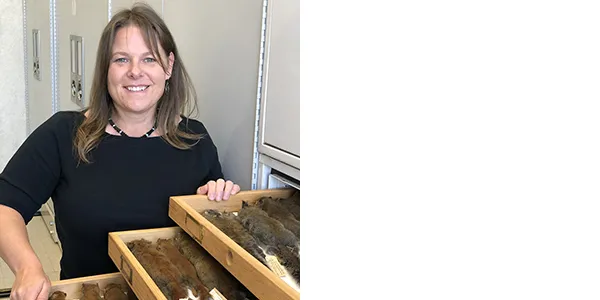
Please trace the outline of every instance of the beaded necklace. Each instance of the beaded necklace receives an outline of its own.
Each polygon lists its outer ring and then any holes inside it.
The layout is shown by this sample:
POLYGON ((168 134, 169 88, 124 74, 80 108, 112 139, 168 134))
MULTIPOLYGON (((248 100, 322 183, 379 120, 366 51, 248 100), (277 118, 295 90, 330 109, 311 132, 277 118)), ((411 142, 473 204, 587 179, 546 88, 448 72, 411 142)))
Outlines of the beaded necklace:
MULTIPOLYGON (((128 135, 121 129, 115 124, 111 117, 110 116, 108 120, 110 125, 122 136, 128 137, 128 135)), ((144 136, 149 137, 156 129, 156 119, 155 122, 153 126, 144 136)))

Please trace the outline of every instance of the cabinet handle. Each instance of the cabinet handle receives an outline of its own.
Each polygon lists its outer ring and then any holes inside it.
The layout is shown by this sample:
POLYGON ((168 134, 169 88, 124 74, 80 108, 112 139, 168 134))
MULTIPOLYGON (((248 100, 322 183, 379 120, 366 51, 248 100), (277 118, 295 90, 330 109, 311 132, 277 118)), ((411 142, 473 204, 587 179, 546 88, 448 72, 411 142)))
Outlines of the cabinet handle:
POLYGON ((40 70, 40 65, 39 61, 40 53, 40 30, 38 29, 32 29, 32 49, 33 71, 33 75, 36 80, 41 81, 40 70))
POLYGON ((83 108, 84 92, 84 42, 82 36, 70 35, 70 47, 71 69, 70 87, 71 95, 71 100, 79 106, 83 108))
POLYGON ((120 267, 121 271, 125 274, 123 274, 125 278, 132 288, 133 288, 132 281, 132 269, 129 265, 126 260, 125 261, 122 255, 119 257, 121 258, 120 267), (126 270, 125 266, 127 267, 128 271, 126 270), (128 276, 127 274, 128 272, 128 276))

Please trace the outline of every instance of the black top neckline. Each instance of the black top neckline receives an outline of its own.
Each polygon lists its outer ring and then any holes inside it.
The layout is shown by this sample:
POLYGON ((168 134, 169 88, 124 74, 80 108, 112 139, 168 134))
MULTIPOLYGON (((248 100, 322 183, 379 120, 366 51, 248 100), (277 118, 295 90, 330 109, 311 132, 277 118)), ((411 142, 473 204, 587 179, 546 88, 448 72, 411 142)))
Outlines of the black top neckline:
MULTIPOLYGON (((110 133, 105 130, 103 134, 103 137, 119 138, 123 139, 138 140, 147 140, 154 139, 158 138, 159 139, 164 136, 164 134, 162 135, 146 137, 145 135, 138 137, 118 135, 110 133)), ((78 111, 79 115, 81 118, 81 123, 86 118, 85 113, 88 109, 83 109, 85 110, 78 111)), ((178 123, 178 127, 183 130, 184 129, 180 127, 184 124, 184 121, 188 119, 184 115, 180 115, 181 121, 178 123)))

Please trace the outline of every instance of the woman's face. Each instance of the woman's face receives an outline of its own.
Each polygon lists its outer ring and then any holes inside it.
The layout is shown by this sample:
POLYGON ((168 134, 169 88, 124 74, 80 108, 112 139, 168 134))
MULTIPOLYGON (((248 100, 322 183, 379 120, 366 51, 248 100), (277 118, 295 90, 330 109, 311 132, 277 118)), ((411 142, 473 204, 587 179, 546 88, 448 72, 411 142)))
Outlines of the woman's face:
MULTIPOLYGON (((158 101, 164 92, 165 86, 165 81, 170 78, 174 57, 172 53, 169 54, 168 71, 168 75, 163 69, 158 61, 158 57, 154 55, 145 43, 142 35, 138 27, 132 26, 128 26, 118 30, 116 34, 112 50, 112 54, 108 71, 108 90, 116 107, 120 110, 132 113, 143 113, 155 110, 158 101)), ((158 45, 161 57, 165 58, 166 54, 160 45, 158 45)))

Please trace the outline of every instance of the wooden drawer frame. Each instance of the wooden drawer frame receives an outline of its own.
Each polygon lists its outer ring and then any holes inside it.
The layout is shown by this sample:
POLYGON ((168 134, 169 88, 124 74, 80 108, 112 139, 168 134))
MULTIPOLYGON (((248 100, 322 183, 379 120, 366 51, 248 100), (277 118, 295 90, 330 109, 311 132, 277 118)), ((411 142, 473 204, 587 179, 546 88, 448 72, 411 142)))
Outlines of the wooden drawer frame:
POLYGON ((281 189, 259 190, 241 192, 232 196, 227 201, 211 201, 204 195, 175 196, 170 197, 169 208, 169 216, 184 230, 191 236, 258 298, 262 300, 300 300, 300 292, 295 289, 285 282, 200 214, 203 210, 212 209, 220 211, 236 212, 240 210, 243 201, 253 204, 261 198, 267 196, 278 198, 288 198, 297 190, 288 188, 281 189))
POLYGON ((67 293, 67 299, 72 299, 75 294, 79 295, 81 292, 83 282, 84 283, 93 284, 97 283, 102 291, 108 284, 112 283, 116 283, 122 285, 126 289, 128 293, 134 293, 129 287, 122 274, 117 272, 118 273, 113 273, 91 276, 56 281, 52 281, 50 290, 49 295, 58 290, 62 291, 67 293))

